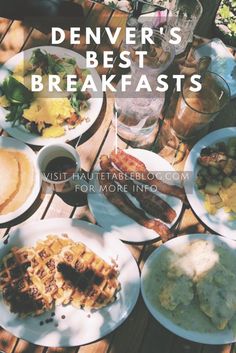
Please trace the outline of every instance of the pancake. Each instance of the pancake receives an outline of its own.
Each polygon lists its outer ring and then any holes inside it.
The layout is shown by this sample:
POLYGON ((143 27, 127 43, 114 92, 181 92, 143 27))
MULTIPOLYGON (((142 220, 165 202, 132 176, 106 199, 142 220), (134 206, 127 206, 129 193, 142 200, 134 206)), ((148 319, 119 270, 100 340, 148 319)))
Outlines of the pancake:
POLYGON ((18 186, 14 193, 5 203, 0 206, 0 214, 7 214, 16 210, 24 204, 30 194, 32 190, 33 185, 34 181, 34 168, 28 158, 24 153, 16 151, 10 151, 11 155, 15 157, 16 161, 18 162, 19 170, 19 181, 18 186))
POLYGON ((6 150, 2 149, 0 149, 0 201, 0 206, 4 203, 13 195, 17 188, 19 181, 19 169, 18 162, 12 153, 6 150))

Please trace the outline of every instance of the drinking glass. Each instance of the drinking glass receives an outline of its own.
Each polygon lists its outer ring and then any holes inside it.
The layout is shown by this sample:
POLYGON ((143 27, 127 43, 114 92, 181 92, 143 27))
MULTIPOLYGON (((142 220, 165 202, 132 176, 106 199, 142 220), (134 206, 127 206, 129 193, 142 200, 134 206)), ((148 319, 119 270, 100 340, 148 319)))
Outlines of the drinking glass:
POLYGON ((208 71, 204 76, 202 80, 202 89, 198 92, 193 92, 189 89, 191 85, 190 81, 190 77, 186 79, 183 85, 181 93, 177 101, 175 112, 171 112, 168 114, 171 119, 171 127, 177 136, 184 141, 193 138, 201 130, 211 122, 216 116, 226 105, 230 100, 230 89, 226 81, 218 74, 208 71))
POLYGON ((165 34, 168 41, 171 38, 170 33, 171 28, 175 27, 179 27, 181 30, 180 34, 181 38, 181 42, 176 45, 176 53, 177 55, 183 52, 186 48, 188 44, 192 41, 193 37, 193 33, 196 26, 201 16, 203 9, 201 3, 197 0, 172 0, 170 3, 167 19, 166 29, 165 34))
POLYGON ((155 137, 157 130, 158 122, 164 102, 165 96, 163 93, 150 96, 149 98, 147 95, 141 95, 138 97, 132 97, 133 91, 126 92, 129 96, 126 98, 117 96, 115 100, 113 123, 116 129, 118 135, 125 140, 130 142, 131 145, 136 147, 150 144, 154 142, 155 137))
POLYGON ((173 46, 166 42, 165 38, 158 33, 154 33, 153 40, 155 44, 145 45, 140 43, 138 34, 136 37, 136 43, 132 45, 126 46, 126 50, 130 50, 132 63, 131 64, 131 84, 126 90, 126 92, 121 92, 121 83, 118 84, 115 100, 113 123, 119 136, 127 141, 130 141, 133 146, 140 146, 153 143, 154 139, 165 98, 165 93, 157 92, 157 76, 167 69, 172 62, 175 55, 173 46), (145 74, 149 83, 151 88, 151 92, 144 90, 136 92, 137 85, 140 79, 143 74, 145 74), (145 50, 149 53, 145 56, 144 63, 144 68, 139 67, 137 58, 135 55, 135 50, 145 50))

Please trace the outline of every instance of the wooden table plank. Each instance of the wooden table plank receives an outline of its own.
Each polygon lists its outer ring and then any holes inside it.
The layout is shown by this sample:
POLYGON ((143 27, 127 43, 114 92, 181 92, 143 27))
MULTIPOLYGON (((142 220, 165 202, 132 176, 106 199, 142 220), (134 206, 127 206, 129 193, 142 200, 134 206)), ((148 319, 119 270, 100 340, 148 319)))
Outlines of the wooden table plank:
POLYGON ((5 37, 4 37, 0 47, 0 63, 4 63, 11 57, 20 51, 32 29, 26 26, 20 21, 14 21, 10 27, 5 37))
POLYGON ((64 202, 62 198, 56 194, 55 194, 48 210, 44 216, 44 219, 55 218, 69 218, 71 213, 73 209, 73 206, 69 205, 68 204, 64 202))
POLYGON ((174 336, 174 338, 172 342, 172 348, 170 348, 170 353, 174 351, 174 353, 201 353, 202 351, 202 345, 194 342, 183 339, 177 336, 174 336))
POLYGON ((48 352, 53 353, 77 353, 78 349, 79 348, 73 347, 60 348, 58 347, 56 348, 48 348, 46 352, 45 350, 45 353, 50 353, 48 352))
POLYGON ((37 346, 28 342, 24 340, 19 340, 19 341, 16 346, 13 352, 11 353, 43 353, 45 349, 45 348, 41 346, 37 346))
POLYGON ((190 234, 197 233, 204 233, 205 229, 204 225, 202 225, 196 217, 191 209, 186 209, 180 221, 178 229, 178 235, 190 234))
POLYGON ((29 37, 28 37, 26 42, 25 42, 23 47, 22 50, 24 50, 35 47, 45 45, 49 45, 50 43, 51 34, 45 34, 36 29, 32 29, 34 30, 31 32, 29 37))
MULTIPOLYGON (((147 328, 141 345, 139 353, 147 353, 147 346, 148 348, 148 353, 169 353, 173 343, 174 337, 174 335, 167 330, 162 326, 150 315, 149 315, 147 328)), ((171 352, 175 353, 175 351, 171 352)))
POLYGON ((1 328, 0 329, 0 349, 1 349, 6 353, 11 353, 13 350, 17 342, 17 338, 8 332, 1 328))
POLYGON ((92 214, 88 206, 89 205, 84 205, 86 206, 76 207, 72 215, 72 218, 83 220, 87 221, 91 223, 96 224, 96 220, 92 214))
POLYGON ((203 349, 201 353, 231 353, 231 345, 204 345, 203 349))
POLYGON ((129 317, 119 329, 115 333, 108 353, 115 353, 119 352, 126 353, 138 353, 148 324, 148 320, 149 314, 143 302, 141 295, 135 308, 129 317))
POLYGON ((83 6, 84 15, 87 16, 88 14, 92 9, 94 5, 94 3, 89 0, 73 0, 73 2, 79 4, 83 6))
POLYGON ((4 37, 9 29, 13 21, 5 18, 0 17, 0 43, 1 41, 4 37))
POLYGON ((97 342, 90 344, 86 346, 81 346, 79 350, 79 353, 103 353, 107 352, 109 345, 109 343, 112 339, 112 333, 111 333, 101 340, 97 342))

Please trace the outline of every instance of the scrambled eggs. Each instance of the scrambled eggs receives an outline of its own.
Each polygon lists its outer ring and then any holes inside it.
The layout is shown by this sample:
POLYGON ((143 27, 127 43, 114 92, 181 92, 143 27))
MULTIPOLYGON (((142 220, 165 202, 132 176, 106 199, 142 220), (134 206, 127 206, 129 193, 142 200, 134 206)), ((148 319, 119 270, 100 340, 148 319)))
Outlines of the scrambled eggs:
POLYGON ((55 137, 60 136, 64 134, 64 128, 60 126, 66 118, 64 117, 69 117, 75 111, 72 107, 68 98, 37 98, 30 106, 29 108, 24 110, 23 114, 25 118, 31 122, 36 122, 41 126, 42 132, 43 137, 55 137), (53 126, 45 128, 45 124, 49 124, 53 126))

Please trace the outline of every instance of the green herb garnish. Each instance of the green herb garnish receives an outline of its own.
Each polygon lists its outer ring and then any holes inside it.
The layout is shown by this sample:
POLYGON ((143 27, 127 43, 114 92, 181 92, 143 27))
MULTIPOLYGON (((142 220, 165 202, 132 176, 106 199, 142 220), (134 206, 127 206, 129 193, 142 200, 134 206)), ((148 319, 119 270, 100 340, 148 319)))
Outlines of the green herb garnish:
POLYGON ((30 103, 33 99, 33 93, 26 87, 20 82, 16 80, 13 76, 9 76, 4 80, 2 88, 4 93, 6 97, 11 103, 16 104, 26 104, 30 103))
POLYGON ((8 76, 4 81, 3 83, 2 90, 8 100, 11 104, 9 108, 9 112, 6 117, 6 121, 11 121, 13 127, 16 123, 16 122, 21 120, 23 115, 23 111, 29 106, 33 99, 33 93, 26 87, 20 82, 16 80, 13 76, 8 76))

